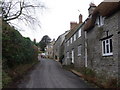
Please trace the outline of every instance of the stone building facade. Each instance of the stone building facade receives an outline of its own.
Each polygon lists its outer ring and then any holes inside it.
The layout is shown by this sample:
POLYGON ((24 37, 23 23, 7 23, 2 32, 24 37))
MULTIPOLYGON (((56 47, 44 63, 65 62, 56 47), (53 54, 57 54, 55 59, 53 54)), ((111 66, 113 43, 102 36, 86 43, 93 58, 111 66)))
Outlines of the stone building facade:
POLYGON ((60 60, 60 52, 61 46, 65 38, 65 35, 68 34, 69 31, 66 31, 66 32, 60 35, 57 39, 54 44, 54 50, 53 48, 54 55, 54 59, 58 61, 60 60))
POLYGON ((84 63, 85 55, 85 41, 84 43, 85 37, 85 33, 84 35, 85 32, 83 30, 84 23, 82 23, 82 16, 80 13, 79 17, 79 21, 78 25, 77 23, 75 27, 71 27, 71 28, 70 32, 66 35, 65 40, 65 51, 66 55, 65 53, 65 59, 64 64, 68 65, 72 64, 76 67, 81 67, 85 66, 85 61, 84 63))
POLYGON ((120 9, 119 11, 120 6, 120 2, 101 2, 97 7, 93 4, 90 5, 89 11, 89 15, 87 19, 82 23, 76 24, 76 26, 70 30, 70 32, 66 35, 65 40, 65 57, 64 64, 69 65, 73 63, 75 67, 86 67, 96 72, 97 75, 105 78, 108 79, 108 78, 113 79, 118 79, 118 72, 120 76, 119 70, 120 62, 120 16, 120 9), (81 35, 79 38, 79 30, 81 30, 81 35))
POLYGON ((49 58, 53 58, 53 46, 55 42, 55 39, 53 39, 53 41, 49 43, 46 47, 46 57, 49 58))
POLYGON ((102 2, 93 12, 91 16, 87 21, 85 26, 84 24, 84 29, 86 33, 87 39, 86 37, 87 49, 87 61, 88 68, 92 69, 93 70, 98 74, 101 76, 104 76, 106 78, 117 78, 118 76, 118 62, 119 58, 118 53, 119 52, 118 45, 118 31, 120 31, 118 24, 118 23, 120 12, 118 9, 120 4, 118 3, 106 3, 102 2))

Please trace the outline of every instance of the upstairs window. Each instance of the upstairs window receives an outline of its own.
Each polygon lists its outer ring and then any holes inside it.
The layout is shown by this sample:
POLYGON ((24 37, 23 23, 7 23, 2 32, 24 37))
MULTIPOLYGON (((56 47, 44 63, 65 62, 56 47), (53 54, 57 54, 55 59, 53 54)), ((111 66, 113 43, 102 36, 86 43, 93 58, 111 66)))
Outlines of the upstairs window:
POLYGON ((99 26, 103 26, 104 24, 104 17, 100 16, 98 16, 96 22, 97 25, 99 26))
POLYGON ((72 36, 70 39, 71 45, 72 43, 72 36))
POLYGON ((76 34, 74 34, 74 41, 76 41, 76 34))
POLYGON ((69 58, 69 52, 67 52, 67 58, 69 58))
POLYGON ((78 37, 81 37, 81 27, 78 32, 78 37))
POLYGON ((79 45, 78 48, 78 56, 82 55, 81 54, 81 45, 79 45))
POLYGON ((102 43, 102 52, 103 56, 106 56, 113 55, 113 50, 112 43, 112 39, 105 39, 107 40, 103 40, 102 43))

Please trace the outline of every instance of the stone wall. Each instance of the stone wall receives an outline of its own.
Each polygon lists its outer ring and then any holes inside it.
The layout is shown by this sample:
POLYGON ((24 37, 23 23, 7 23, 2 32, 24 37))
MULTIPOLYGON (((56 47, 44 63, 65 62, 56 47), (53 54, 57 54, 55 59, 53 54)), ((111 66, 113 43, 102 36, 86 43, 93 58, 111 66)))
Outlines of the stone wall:
POLYGON ((75 51, 75 55, 76 53, 75 58, 75 67, 79 68, 80 67, 84 67, 85 65, 85 32, 83 30, 83 25, 81 28, 81 37, 80 37, 77 39, 75 44, 73 44, 74 48, 76 48, 75 51), (82 55, 78 56, 78 46, 81 45, 81 54, 82 55))
MULTIPOLYGON (((78 30, 76 30, 75 34, 76 32, 76 37, 77 37, 76 41, 72 40, 72 44, 70 43, 68 47, 67 44, 67 40, 65 43, 65 53, 66 51, 65 58, 66 64, 69 65, 71 64, 72 60, 71 61, 72 55, 72 50, 74 50, 74 66, 80 68, 78 67, 83 67, 84 66, 85 52, 84 53, 85 48, 84 50, 85 45, 84 42, 85 44, 84 40, 85 41, 84 37, 85 39, 85 32, 83 30, 83 25, 81 26, 78 28, 77 27, 78 30), (78 56, 78 46, 81 45, 82 46, 81 50, 82 48, 81 52, 81 54, 82 55, 78 56), (78 32, 79 28, 81 28, 81 37, 78 38, 78 32), (67 58, 67 52, 69 52, 69 58, 67 58)), ((74 33, 73 35, 70 36, 73 37, 74 37, 74 33)), ((70 40, 69 38, 68 40, 70 40)))
POLYGON ((97 25, 91 30, 88 32, 87 33, 87 40, 88 48, 87 46, 88 56, 88 68, 92 68, 90 69, 97 71, 95 72, 102 76, 105 76, 109 78, 110 77, 117 77, 118 75, 118 51, 119 53, 118 48, 118 33, 117 35, 118 29, 118 16, 119 14, 117 13, 113 15, 109 17, 108 16, 105 20, 105 24, 101 27, 98 27, 97 25), (111 37, 113 42, 112 41, 113 47, 113 55, 111 56, 102 56, 102 43, 101 39, 107 36, 106 30, 107 32, 108 30, 108 35, 114 35, 111 37))

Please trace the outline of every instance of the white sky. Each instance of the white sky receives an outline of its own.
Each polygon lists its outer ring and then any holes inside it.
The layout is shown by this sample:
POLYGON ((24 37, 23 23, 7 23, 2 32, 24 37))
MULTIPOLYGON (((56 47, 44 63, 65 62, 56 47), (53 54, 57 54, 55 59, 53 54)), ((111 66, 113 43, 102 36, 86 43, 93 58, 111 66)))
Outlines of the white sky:
MULTIPOLYGON (((70 22, 73 21, 78 22, 79 19, 78 19, 80 12, 83 16, 83 21, 87 18, 88 14, 89 3, 90 4, 92 2, 97 5, 101 2, 104 0, 42 0, 40 1, 44 2, 44 4, 48 8, 41 13, 39 11, 36 15, 40 18, 37 18, 40 20, 41 28, 37 28, 36 30, 27 30, 23 32, 23 31, 21 32, 23 36, 28 37, 30 37, 32 41, 35 38, 37 41, 38 43, 44 35, 48 35, 52 40, 53 38, 57 39, 59 35, 63 34, 64 32, 70 29, 70 22)), ((27 29, 29 28, 24 28, 27 29)))

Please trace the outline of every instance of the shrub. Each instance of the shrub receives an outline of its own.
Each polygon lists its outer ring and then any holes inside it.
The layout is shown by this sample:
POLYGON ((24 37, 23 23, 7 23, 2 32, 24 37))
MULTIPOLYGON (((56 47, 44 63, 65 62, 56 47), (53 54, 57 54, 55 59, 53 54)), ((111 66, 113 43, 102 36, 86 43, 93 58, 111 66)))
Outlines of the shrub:
POLYGON ((10 81, 11 83, 12 78, 11 80, 11 76, 10 78, 9 75, 5 72, 3 70, 2 75, 2 80, 3 78, 2 83, 3 86, 1 87, 5 87, 10 81))
POLYGON ((14 67, 18 65, 32 62, 37 59, 37 55, 38 53, 36 48, 33 47, 35 47, 33 42, 28 38, 23 37, 19 32, 12 27, 10 26, 6 23, 4 23, 3 32, 2 37, 3 35, 2 42, 3 40, 2 46, 3 46, 2 50, 3 54, 3 58, 5 58, 4 65, 6 65, 10 68, 14 67))
POLYGON ((3 70, 2 79, 3 79, 2 81, 3 87, 7 85, 10 82, 16 77, 20 75, 13 75, 15 74, 24 73, 26 69, 27 71, 28 69, 29 68, 25 69, 27 68, 21 68, 25 70, 21 70, 20 66, 26 66, 28 65, 30 67, 37 61, 38 57, 38 50, 37 48, 32 41, 28 38, 23 37, 14 27, 12 27, 6 23, 4 22, 3 23, 2 41, 2 66, 3 70), (15 68, 19 68, 19 70, 15 73, 14 70, 15 68))

